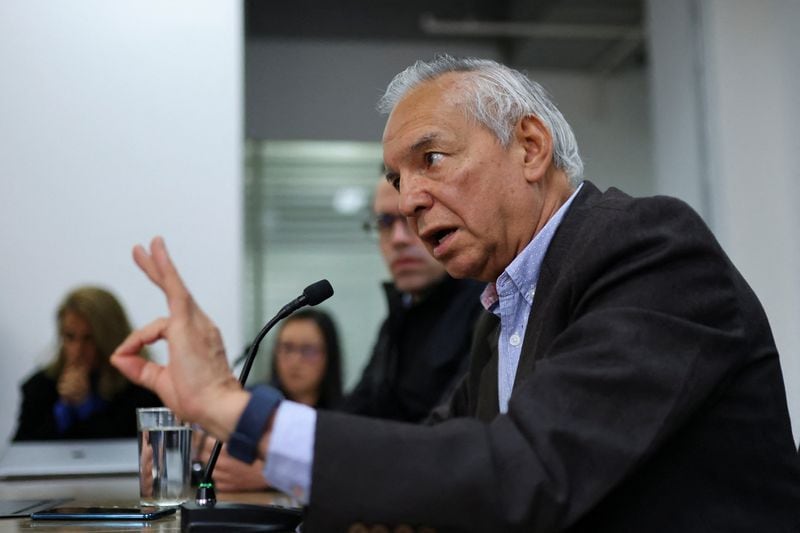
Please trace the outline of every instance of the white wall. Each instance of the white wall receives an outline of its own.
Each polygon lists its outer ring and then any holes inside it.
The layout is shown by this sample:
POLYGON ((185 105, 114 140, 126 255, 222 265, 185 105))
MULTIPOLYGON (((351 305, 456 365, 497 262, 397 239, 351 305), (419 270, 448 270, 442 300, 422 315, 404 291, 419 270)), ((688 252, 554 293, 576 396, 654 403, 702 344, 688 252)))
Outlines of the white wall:
POLYGON ((747 1, 716 0, 704 3, 705 45, 709 81, 705 87, 705 102, 709 110, 708 128, 711 179, 714 187, 714 223, 723 244, 761 299, 767 311, 782 361, 796 438, 800 438, 800 238, 796 235, 800 224, 797 208, 800 197, 800 138, 797 131, 800 118, 800 74, 797 56, 800 44, 797 28, 800 23, 800 3, 792 0, 747 1))
POLYGON ((582 73, 544 72, 532 71, 528 74, 548 90, 574 130, 585 166, 585 177, 602 189, 613 186, 635 196, 654 195, 655 185, 653 176, 652 141, 650 119, 650 89, 647 70, 632 70, 605 77, 582 73))
POLYGON ((163 296, 131 262, 130 248, 158 234, 164 235, 194 295, 218 322, 229 346, 240 346, 241 167, 242 18, 240 1, 81 0, 77 1, 5 0, 0 5, 0 250, 0 404, 6 406, 0 416, 0 440, 14 431, 19 382, 39 364, 50 357, 55 338, 53 312, 62 295, 76 284, 95 283, 110 287, 122 301, 138 326, 166 313, 163 296))
POLYGON ((800 39, 796 30, 800 21, 800 4, 794 0, 676 0, 672 2, 648 2, 654 77, 656 83, 654 123, 662 129, 656 131, 659 190, 695 195, 698 188, 707 187, 702 212, 731 257, 760 298, 768 314, 782 363, 795 439, 800 438, 800 277, 800 239, 796 236, 800 222, 797 207, 800 191, 800 65, 796 57, 800 39), (687 113, 695 113, 682 121, 675 118, 687 113), (695 141, 702 146, 699 150, 689 144, 695 141))
POLYGON ((702 85, 705 79, 702 54, 702 38, 697 3, 693 0, 676 0, 668 2, 654 0, 649 3, 648 18, 649 49, 651 84, 654 151, 654 177, 658 193, 676 196, 688 203, 709 221, 710 213, 710 179, 707 168, 707 146, 705 132, 705 108, 702 104, 702 85))

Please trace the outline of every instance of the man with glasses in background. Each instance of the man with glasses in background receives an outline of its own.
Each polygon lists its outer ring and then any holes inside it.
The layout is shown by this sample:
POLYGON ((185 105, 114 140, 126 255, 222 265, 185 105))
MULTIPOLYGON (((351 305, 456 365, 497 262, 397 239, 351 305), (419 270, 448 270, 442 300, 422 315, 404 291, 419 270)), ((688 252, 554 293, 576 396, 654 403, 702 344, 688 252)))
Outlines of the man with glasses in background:
POLYGON ((399 193, 382 178, 375 189, 372 217, 365 224, 366 230, 376 235, 381 253, 393 281, 383 284, 389 312, 381 326, 370 358, 357 385, 343 402, 342 410, 371 417, 417 422, 425 418, 431 409, 444 400, 456 383, 466 372, 473 327, 481 310, 480 295, 485 284, 471 280, 457 280, 448 276, 443 266, 432 257, 407 225, 406 219, 399 211, 399 193))

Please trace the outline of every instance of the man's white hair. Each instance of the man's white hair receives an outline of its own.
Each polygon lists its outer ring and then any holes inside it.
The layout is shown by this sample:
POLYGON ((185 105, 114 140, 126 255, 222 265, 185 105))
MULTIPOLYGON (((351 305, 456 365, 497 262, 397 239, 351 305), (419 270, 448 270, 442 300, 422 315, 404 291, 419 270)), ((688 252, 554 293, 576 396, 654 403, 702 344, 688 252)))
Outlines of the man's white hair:
POLYGON ((467 93, 464 99, 465 111, 480 124, 489 129, 504 147, 509 147, 516 123, 525 116, 533 115, 539 118, 550 131, 553 141, 553 165, 564 171, 573 183, 579 182, 583 175, 583 165, 573 131, 543 87, 520 72, 492 60, 470 58, 458 59, 444 54, 428 62, 418 61, 394 77, 378 104, 378 110, 388 115, 408 91, 425 82, 451 72, 473 73, 464 80, 463 90, 467 93))

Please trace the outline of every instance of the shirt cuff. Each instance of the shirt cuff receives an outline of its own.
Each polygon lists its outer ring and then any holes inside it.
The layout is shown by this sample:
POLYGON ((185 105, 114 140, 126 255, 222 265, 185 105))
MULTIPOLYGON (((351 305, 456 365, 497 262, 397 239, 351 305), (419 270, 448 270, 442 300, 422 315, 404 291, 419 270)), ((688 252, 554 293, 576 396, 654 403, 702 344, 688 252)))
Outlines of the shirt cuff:
POLYGON ((303 504, 308 504, 311 488, 311 478, 317 413, 312 407, 286 400, 281 403, 276 412, 269 440, 269 447, 263 473, 270 485, 286 493, 303 504))

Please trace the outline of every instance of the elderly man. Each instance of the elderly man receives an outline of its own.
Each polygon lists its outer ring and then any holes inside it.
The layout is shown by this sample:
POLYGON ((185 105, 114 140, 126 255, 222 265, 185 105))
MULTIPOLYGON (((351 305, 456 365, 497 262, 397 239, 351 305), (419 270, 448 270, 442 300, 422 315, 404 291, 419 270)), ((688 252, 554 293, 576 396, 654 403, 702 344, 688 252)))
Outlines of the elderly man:
POLYGON ((430 428, 305 409, 268 394, 244 392, 229 373, 219 334, 185 289, 160 239, 134 252, 137 263, 166 294, 171 314, 134 333, 115 353, 114 362, 126 376, 157 391, 167 405, 242 449, 240 455, 266 457, 265 476, 277 486, 308 500, 307 531, 340 531, 353 523, 428 526, 447 531, 626 531, 630 532, 799 531, 800 468, 792 440, 778 356, 766 318, 757 299, 698 216, 683 203, 665 197, 633 199, 614 189, 601 192, 588 182, 579 183, 582 167, 571 129, 541 88, 519 73, 492 61, 442 59, 414 65, 393 79, 382 102, 390 114, 383 138, 388 180, 400 191, 400 207, 410 226, 451 275, 491 282, 481 299, 488 310, 477 327, 468 377, 455 393, 445 419, 430 428), (160 338, 168 340, 171 359, 166 367, 136 357, 139 348, 160 338))
POLYGON ((393 281, 384 285, 389 312, 378 333, 371 357, 358 383, 341 405, 343 411, 374 417, 413 422, 421 421, 452 389, 457 380, 466 372, 473 328, 481 309, 479 297, 485 284, 466 279, 456 280, 447 275, 444 267, 431 256, 420 239, 410 231, 406 218, 399 211, 397 191, 383 179, 376 186, 370 227, 377 232, 379 248, 393 281))

